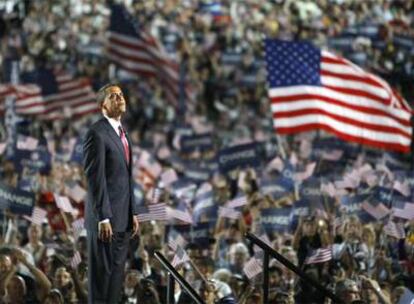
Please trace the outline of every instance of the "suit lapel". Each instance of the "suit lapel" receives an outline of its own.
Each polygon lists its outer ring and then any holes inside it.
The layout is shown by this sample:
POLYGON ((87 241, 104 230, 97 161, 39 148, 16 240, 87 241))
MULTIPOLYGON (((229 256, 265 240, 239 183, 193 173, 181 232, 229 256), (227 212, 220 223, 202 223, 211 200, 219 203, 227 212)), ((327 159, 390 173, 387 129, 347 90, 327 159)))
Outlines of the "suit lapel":
POLYGON ((104 118, 104 126, 109 136, 114 143, 117 147, 119 151, 119 152, 122 156, 121 157, 123 158, 126 165, 128 167, 127 161, 126 159, 124 150, 121 138, 120 138, 116 132, 107 120, 108 119, 104 118))

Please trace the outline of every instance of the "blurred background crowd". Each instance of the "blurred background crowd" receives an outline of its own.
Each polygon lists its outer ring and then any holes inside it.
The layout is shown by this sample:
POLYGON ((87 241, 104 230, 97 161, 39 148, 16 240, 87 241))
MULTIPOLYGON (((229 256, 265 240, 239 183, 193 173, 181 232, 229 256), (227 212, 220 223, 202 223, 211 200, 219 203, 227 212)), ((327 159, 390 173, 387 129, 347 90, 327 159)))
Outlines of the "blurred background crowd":
MULTIPOLYGON (((314 0, 232 1, 172 0, 120 1, 135 20, 139 29, 157 40, 167 58, 180 63, 180 95, 174 104, 169 98, 162 80, 138 75, 120 67, 110 58, 108 49, 119 47, 108 39, 111 11, 109 3, 97 0, 46 1, 10 1, 0 2, 0 106, 4 119, 0 125, 1 151, 1 197, 7 192, 28 193, 35 204, 29 208, 20 208, 0 203, 0 303, 86 303, 87 270, 86 233, 83 227, 85 182, 82 170, 82 136, 88 126, 101 115, 91 104, 86 112, 60 107, 56 116, 46 117, 18 107, 14 112, 6 107, 7 86, 18 69, 19 83, 30 83, 31 77, 51 71, 50 78, 35 77, 43 95, 61 89, 60 74, 86 83, 89 94, 109 82, 119 82, 126 96, 128 109, 123 121, 134 144, 136 197, 143 209, 139 240, 131 242, 121 303, 166 303, 167 273, 152 255, 156 250, 165 254, 208 303, 261 303, 262 253, 243 238, 245 232, 253 232, 296 265, 349 303, 403 303, 414 298, 414 244, 413 155, 387 152, 341 141, 323 132, 311 132, 282 137, 274 133, 266 85, 262 40, 267 37, 289 40, 305 39, 339 54, 387 80, 411 103, 413 99, 414 57, 414 0, 314 0), (255 159, 229 168, 218 162, 233 149, 254 149, 255 159), (158 204, 161 212, 152 214, 148 204, 158 204)), ((328 303, 320 292, 305 284, 276 260, 270 260, 270 303, 328 303)), ((192 303, 191 299, 177 286, 175 303, 192 303)))

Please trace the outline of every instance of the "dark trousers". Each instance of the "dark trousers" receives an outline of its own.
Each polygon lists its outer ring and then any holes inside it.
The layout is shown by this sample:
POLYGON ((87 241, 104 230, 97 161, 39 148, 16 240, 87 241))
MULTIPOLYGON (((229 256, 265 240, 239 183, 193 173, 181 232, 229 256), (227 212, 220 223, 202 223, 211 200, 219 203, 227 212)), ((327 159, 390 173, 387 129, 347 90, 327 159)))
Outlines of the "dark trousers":
POLYGON ((132 232, 114 232, 113 238, 111 242, 103 242, 98 239, 98 232, 89 230, 87 234, 88 244, 88 303, 93 304, 112 304, 119 303, 121 296, 121 292, 124 280, 124 269, 127 256, 130 236, 132 232))

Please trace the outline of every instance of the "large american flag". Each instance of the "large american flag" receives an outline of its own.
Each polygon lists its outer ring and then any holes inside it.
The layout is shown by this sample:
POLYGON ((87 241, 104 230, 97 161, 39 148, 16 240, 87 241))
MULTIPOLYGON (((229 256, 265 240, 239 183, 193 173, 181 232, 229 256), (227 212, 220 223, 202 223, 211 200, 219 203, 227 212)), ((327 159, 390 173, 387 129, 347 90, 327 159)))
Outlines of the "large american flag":
POLYGON ((15 100, 16 113, 22 115, 32 115, 37 117, 38 119, 49 120, 61 119, 66 117, 75 118, 88 114, 98 112, 99 109, 95 101, 95 94, 88 78, 75 78, 66 72, 48 71, 43 70, 33 72, 25 81, 30 83, 16 85, 4 84, 0 86, 0 112, 4 112, 4 99, 8 96, 13 96, 15 100))
POLYGON ((382 79, 361 69, 360 67, 341 57, 328 52, 319 50, 307 42, 292 42, 267 39, 265 43, 266 59, 268 73, 269 93, 273 115, 274 127, 278 134, 289 134, 317 129, 328 131, 345 140, 390 150, 408 152, 410 148, 412 130, 410 122, 412 111, 407 102, 402 98, 382 79))
MULTIPOLYGON (((179 64, 169 57, 157 40, 157 39, 146 32, 137 22, 124 6, 120 5, 112 5, 110 23, 108 34, 107 53, 109 58, 121 68, 133 74, 143 77, 153 77, 158 79, 163 85, 167 99, 177 106, 180 93, 180 69, 179 64)), ((190 89, 185 89, 186 96, 192 100, 190 89)))

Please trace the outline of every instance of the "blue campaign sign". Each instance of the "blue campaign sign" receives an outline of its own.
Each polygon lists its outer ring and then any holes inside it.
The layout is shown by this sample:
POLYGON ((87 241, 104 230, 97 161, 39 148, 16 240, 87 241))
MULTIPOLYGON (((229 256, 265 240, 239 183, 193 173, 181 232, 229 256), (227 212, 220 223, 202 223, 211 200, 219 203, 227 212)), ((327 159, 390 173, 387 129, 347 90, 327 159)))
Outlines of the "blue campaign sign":
POLYGON ((199 223, 196 225, 168 225, 167 228, 168 232, 165 234, 168 235, 169 231, 172 230, 177 232, 188 242, 194 243, 197 244, 204 245, 208 244, 208 243, 210 236, 210 224, 208 223, 199 223))
POLYGON ((51 169, 51 156, 46 146, 39 146, 35 151, 15 149, 12 158, 13 163, 17 172, 21 173, 25 167, 29 168, 33 170, 42 174, 48 174, 51 169))
POLYGON ((379 186, 375 186, 371 191, 371 192, 373 195, 372 199, 370 200, 375 200, 376 202, 380 202, 384 204, 385 206, 390 207, 393 199, 394 194, 394 190, 393 189, 379 186))
POLYGON ((299 200, 294 202, 292 208, 291 213, 291 217, 290 226, 289 224, 290 231, 295 231, 299 222, 299 218, 307 217, 307 216, 311 215, 311 210, 310 206, 309 201, 305 200, 299 200))
POLYGON ((362 208, 362 203, 369 198, 369 194, 356 194, 358 195, 348 196, 342 196, 341 201, 341 205, 344 212, 349 215, 352 214, 357 215, 363 223, 366 223, 371 221, 375 219, 364 210, 362 208))
POLYGON ((262 193, 266 195, 270 195, 273 199, 279 199, 290 194, 291 193, 293 189, 292 189, 290 181, 285 178, 281 177, 273 179, 272 178, 264 179, 260 182, 260 188, 262 193))
POLYGON ((320 190, 320 180, 316 178, 310 178, 303 182, 300 186, 300 195, 302 199, 305 199, 313 203, 322 202, 323 198, 323 197, 320 190))
POLYGON ((271 208, 263 209, 261 212, 260 222, 268 234, 275 232, 284 232, 289 229, 289 225, 291 221, 291 211, 292 211, 291 207, 285 207, 281 208, 271 208))
POLYGON ((198 150, 200 151, 209 150, 213 148, 213 139, 211 133, 204 133, 206 134, 190 135, 186 135, 181 137, 180 145, 181 147, 180 151, 187 153, 192 152, 198 150))
POLYGON ((249 144, 239 145, 228 148, 223 149, 219 151, 218 158, 219 168, 222 173, 226 173, 239 168, 253 167, 257 167, 260 165, 260 161, 257 144, 255 143, 251 143, 249 144))
POLYGON ((201 183, 209 179, 212 174, 212 171, 208 168, 204 167, 204 168, 197 162, 191 162, 187 161, 183 163, 184 167, 183 173, 186 178, 192 182, 197 183, 201 183))
POLYGON ((35 201, 35 197, 34 193, 21 190, 7 186, 3 184, 0 184, 0 209, 9 209, 12 213, 24 215, 31 215, 35 201))
POLYGON ((213 192, 211 191, 201 196, 198 196, 195 200, 195 201, 193 209, 193 218, 194 222, 198 223, 199 222, 209 222, 214 221, 214 223, 217 219, 217 217, 218 207, 214 200, 213 192))

